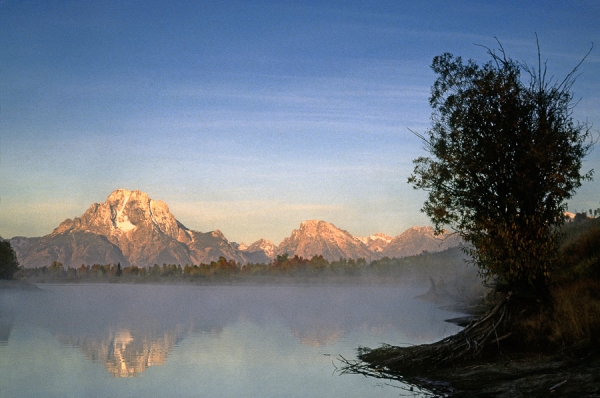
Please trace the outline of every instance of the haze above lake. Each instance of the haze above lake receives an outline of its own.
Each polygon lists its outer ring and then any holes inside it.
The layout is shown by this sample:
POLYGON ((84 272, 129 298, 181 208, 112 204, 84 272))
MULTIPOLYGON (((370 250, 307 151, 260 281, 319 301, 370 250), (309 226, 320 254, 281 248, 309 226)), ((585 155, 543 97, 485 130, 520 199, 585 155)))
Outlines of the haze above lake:
POLYGON ((424 289, 395 285, 317 284, 289 284, 268 285, 212 285, 200 286, 178 285, 42 285, 39 291, 0 291, 0 395, 15 397, 90 396, 262 396, 343 396, 347 397, 380 396, 399 396, 398 383, 389 384, 355 375, 336 375, 334 365, 338 355, 353 359, 359 346, 377 347, 383 343, 397 344, 415 344, 431 342, 456 332, 459 328, 443 320, 457 315, 436 308, 433 304, 415 299, 424 289))

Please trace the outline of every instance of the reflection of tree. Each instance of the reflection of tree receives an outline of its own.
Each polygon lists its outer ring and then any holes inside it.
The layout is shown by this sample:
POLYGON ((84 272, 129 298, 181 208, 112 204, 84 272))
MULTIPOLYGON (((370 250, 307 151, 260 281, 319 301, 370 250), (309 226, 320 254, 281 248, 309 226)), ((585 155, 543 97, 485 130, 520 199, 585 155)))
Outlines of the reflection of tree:
POLYGON ((177 324, 173 329, 164 331, 121 328, 107 331, 101 335, 91 335, 71 336, 59 335, 59 341, 80 348, 90 360, 102 363, 113 377, 132 377, 144 371, 151 366, 164 364, 168 354, 187 332, 186 328, 177 324))

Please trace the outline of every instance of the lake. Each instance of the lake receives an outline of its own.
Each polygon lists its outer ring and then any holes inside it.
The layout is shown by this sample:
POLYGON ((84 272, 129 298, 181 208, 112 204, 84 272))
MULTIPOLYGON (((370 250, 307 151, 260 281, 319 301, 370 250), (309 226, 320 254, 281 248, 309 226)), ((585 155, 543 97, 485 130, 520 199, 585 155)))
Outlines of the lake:
POLYGON ((176 285, 92 284, 39 285, 40 291, 0 290, 0 397, 138 397, 147 396, 210 397, 396 397, 406 393, 401 383, 335 373, 336 357, 355 358, 358 346, 377 347, 383 344, 415 344, 432 342, 458 331, 458 327, 443 320, 458 316, 414 297, 425 289, 391 284, 286 284, 176 285))

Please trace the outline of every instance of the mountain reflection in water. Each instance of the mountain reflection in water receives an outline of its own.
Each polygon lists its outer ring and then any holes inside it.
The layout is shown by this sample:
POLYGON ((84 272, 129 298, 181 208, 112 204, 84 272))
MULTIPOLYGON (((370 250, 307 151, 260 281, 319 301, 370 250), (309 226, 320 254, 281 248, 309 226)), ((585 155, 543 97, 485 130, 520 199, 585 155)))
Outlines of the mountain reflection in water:
POLYGON ((169 352, 185 334, 183 328, 177 327, 172 330, 161 332, 139 329, 125 329, 109 330, 103 335, 85 335, 77 336, 57 335, 61 343, 80 348, 90 361, 102 363, 109 373, 115 377, 130 377, 135 376, 144 371, 150 366, 161 365, 165 363, 169 352))
POLYGON ((102 284, 40 285, 40 291, 0 292, 0 389, 10 385, 17 396, 42 396, 41 391, 53 396, 77 396, 77 391, 85 395, 92 388, 96 394, 108 396, 127 386, 129 392, 118 391, 121 396, 130 396, 177 392, 185 396, 193 396, 198 388, 202 388, 206 396, 281 396, 282 391, 295 391, 291 396, 321 396, 335 390, 335 395, 364 396, 361 381, 332 379, 332 360, 339 354, 351 359, 360 345, 375 347, 382 343, 409 344, 427 343, 456 332, 459 328, 442 320, 454 316, 414 297, 425 289, 395 285, 289 284, 272 285, 148 285, 102 284), (97 374, 96 365, 88 368, 83 362, 101 364, 108 379, 128 378, 128 384, 113 384, 97 374), (76 375, 62 370, 76 364, 76 375), (64 347, 59 353, 52 345, 64 347), (151 378, 135 377, 149 374, 151 378), (28 372, 38 376, 25 377, 28 372))

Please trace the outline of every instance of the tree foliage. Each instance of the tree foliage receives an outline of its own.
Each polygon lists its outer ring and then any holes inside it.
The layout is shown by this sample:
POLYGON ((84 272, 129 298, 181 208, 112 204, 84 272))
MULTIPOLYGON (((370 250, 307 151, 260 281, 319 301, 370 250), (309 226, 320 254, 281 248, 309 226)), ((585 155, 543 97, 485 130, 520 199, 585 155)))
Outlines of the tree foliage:
POLYGON ((539 60, 536 69, 510 59, 501 47, 498 52, 488 49, 491 60, 483 65, 446 53, 434 58, 431 68, 438 76, 431 90, 432 126, 425 135, 420 135, 430 156, 416 159, 413 173, 408 180, 415 188, 426 190, 428 195, 422 211, 430 217, 438 234, 449 226, 470 244, 469 253, 485 278, 493 277, 519 288, 544 287, 555 261, 559 240, 558 227, 564 222, 565 200, 571 198, 584 180, 591 180, 593 171, 581 174, 582 161, 592 147, 590 125, 572 120, 572 111, 574 106, 572 88, 579 65, 561 81, 546 78, 546 65, 539 60))
POLYGON ((14 275, 19 269, 19 265, 16 254, 14 250, 8 241, 0 240, 0 279, 12 279, 14 275))

